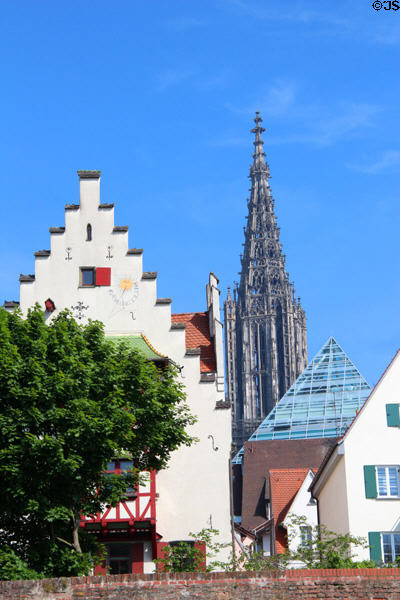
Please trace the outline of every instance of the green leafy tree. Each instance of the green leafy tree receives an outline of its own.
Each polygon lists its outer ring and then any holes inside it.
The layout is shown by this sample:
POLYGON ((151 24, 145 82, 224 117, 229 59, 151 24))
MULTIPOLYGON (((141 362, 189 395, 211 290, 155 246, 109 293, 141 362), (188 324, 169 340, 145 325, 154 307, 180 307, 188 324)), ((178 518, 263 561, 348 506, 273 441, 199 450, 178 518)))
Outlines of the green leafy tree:
MULTIPOLYGON (((345 534, 339 534, 330 530, 321 524, 310 528, 310 539, 305 543, 301 544, 296 548, 292 548, 290 553, 291 560, 299 561, 309 568, 351 568, 359 566, 366 567, 376 565, 371 561, 354 561, 354 550, 357 548, 368 548, 368 543, 365 538, 354 536, 349 533, 345 534)), ((298 516, 294 515, 289 519, 288 534, 288 538, 289 548, 291 548, 300 526, 308 526, 307 519, 303 516, 298 516)))
POLYGON ((161 370, 126 344, 106 340, 101 322, 90 322, 85 326, 77 324, 68 311, 62 312, 47 326, 40 306, 30 310, 25 320, 17 310, 12 314, 0 309, 0 545, 8 545, 31 568, 51 576, 86 573, 100 549, 79 529, 80 516, 98 513, 104 504, 115 505, 124 495, 127 487, 138 484, 141 471, 152 469, 160 470, 167 465, 171 452, 183 444, 190 445, 192 441, 185 428, 194 421, 185 402, 185 395, 176 378, 176 370, 171 364, 161 370), (109 460, 126 455, 134 457, 134 470, 122 476, 101 477, 109 460))
MULTIPOLYGON (((372 560, 354 561, 354 549, 359 548, 367 548, 368 544, 365 538, 353 536, 349 534, 338 534, 329 530, 323 526, 310 527, 311 534, 307 542, 295 547, 295 541, 298 537, 299 527, 308 525, 305 517, 293 515, 288 521, 288 539, 289 547, 284 553, 273 555, 266 555, 262 552, 256 552, 250 547, 235 557, 231 556, 227 562, 210 561, 210 570, 217 568, 226 571, 244 570, 249 571, 262 571, 266 570, 283 571, 296 565, 311 568, 370 568, 378 566, 372 560)), ((206 529, 196 535, 194 539, 207 541, 207 549, 211 551, 211 557, 222 548, 230 546, 230 544, 219 544, 214 541, 218 530, 206 529)), ((196 554, 192 548, 191 552, 194 557, 192 570, 202 570, 200 561, 196 559, 196 554)), ((172 562, 170 570, 174 570, 172 562)))
MULTIPOLYGON (((283 570, 295 566, 302 566, 308 568, 343 568, 373 567, 377 565, 372 561, 355 561, 353 553, 356 548, 368 548, 368 543, 364 538, 353 536, 349 534, 338 534, 321 525, 311 527, 304 516, 293 515, 288 520, 287 532, 288 548, 284 553, 268 556, 261 552, 243 552, 236 559, 236 568, 252 571, 267 570, 283 570), (310 534, 309 538, 296 546, 300 527, 309 527, 310 534)), ((233 561, 226 566, 231 570, 233 561)))
POLYGON ((39 578, 39 574, 34 570, 29 568, 26 562, 21 559, 10 547, 0 548, 0 579, 11 580, 34 579, 39 578))

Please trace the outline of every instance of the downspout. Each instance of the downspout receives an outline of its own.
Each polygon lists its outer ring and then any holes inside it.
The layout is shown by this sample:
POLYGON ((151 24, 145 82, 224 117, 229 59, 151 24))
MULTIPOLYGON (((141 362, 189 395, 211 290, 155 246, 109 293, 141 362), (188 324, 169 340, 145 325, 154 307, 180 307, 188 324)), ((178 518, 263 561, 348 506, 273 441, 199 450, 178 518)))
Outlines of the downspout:
POLYGON ((235 542, 234 518, 233 497, 232 469, 232 459, 230 455, 229 458, 228 464, 229 472, 229 482, 230 504, 230 510, 231 526, 232 548, 232 561, 233 571, 236 571, 237 565, 236 561, 235 542))
POLYGON ((271 489, 270 474, 268 473, 270 496, 270 519, 272 523, 270 539, 271 547, 271 555, 276 555, 276 543, 275 528, 275 524, 273 512, 273 506, 271 494, 271 489))

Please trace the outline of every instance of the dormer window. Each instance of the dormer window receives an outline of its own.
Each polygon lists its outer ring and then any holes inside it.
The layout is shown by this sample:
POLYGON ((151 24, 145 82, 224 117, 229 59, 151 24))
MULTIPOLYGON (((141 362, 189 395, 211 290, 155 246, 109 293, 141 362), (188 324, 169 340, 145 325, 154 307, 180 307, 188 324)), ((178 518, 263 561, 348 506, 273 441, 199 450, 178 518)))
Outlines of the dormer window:
POLYGON ((88 224, 87 227, 87 236, 86 241, 92 241, 92 228, 91 224, 88 224))

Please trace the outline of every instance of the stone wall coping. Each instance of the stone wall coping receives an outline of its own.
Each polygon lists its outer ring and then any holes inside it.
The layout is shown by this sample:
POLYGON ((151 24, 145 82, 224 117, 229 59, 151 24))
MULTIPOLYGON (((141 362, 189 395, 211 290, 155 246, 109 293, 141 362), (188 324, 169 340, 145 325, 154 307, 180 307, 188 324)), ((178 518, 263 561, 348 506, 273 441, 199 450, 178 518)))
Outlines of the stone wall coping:
POLYGON ((34 580, 0 581, 0 591, 14 588, 29 587, 40 586, 54 590, 64 590, 68 587, 87 586, 106 586, 110 584, 115 584, 129 582, 167 582, 171 584, 182 585, 187 582, 206 583, 218 580, 229 581, 246 580, 250 582, 274 580, 284 581, 309 579, 315 581, 323 580, 346 579, 350 580, 373 579, 379 578, 384 579, 400 579, 400 568, 383 568, 304 569, 294 569, 283 571, 276 570, 228 572, 165 573, 147 574, 137 574, 94 576, 88 576, 34 580))

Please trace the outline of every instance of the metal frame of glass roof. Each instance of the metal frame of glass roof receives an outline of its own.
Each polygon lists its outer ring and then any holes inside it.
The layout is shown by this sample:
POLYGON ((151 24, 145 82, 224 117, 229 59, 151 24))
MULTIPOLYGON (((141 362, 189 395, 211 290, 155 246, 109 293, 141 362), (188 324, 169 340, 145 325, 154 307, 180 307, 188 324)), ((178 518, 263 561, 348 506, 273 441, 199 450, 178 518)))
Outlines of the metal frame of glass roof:
MULTIPOLYGON (((330 337, 299 377, 264 420, 248 441, 287 439, 297 439, 339 437, 343 434, 371 392, 371 388, 334 338, 330 337)), ((243 452, 243 447, 232 461, 240 464, 243 452)))

